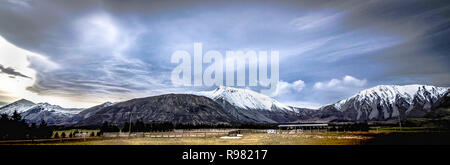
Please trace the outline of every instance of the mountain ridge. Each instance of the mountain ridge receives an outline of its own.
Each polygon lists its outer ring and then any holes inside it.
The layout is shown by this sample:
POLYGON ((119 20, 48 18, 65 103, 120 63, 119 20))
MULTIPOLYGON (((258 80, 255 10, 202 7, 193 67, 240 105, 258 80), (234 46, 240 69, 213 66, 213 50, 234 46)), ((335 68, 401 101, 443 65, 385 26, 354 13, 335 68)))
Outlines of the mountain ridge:
POLYGON ((332 116, 337 117, 335 119, 356 121, 381 120, 398 119, 396 118, 404 119, 407 117, 423 117, 435 107, 438 106, 438 100, 444 97, 448 97, 449 88, 445 87, 440 87, 425 85, 414 84, 412 85, 380 85, 363 90, 352 96, 346 99, 341 100, 333 104, 326 105, 318 109, 322 113, 317 113, 315 117, 324 118, 332 116))
POLYGON ((201 95, 211 98, 223 106, 226 111, 234 116, 239 120, 243 122, 270 123, 289 122, 293 122, 298 120, 298 114, 301 114, 295 112, 294 108, 285 105, 270 97, 256 92, 249 89, 242 89, 230 87, 221 86, 211 91, 203 91, 196 94, 201 95))
POLYGON ((167 94, 162 95, 133 99, 115 104, 101 109, 91 116, 76 124, 80 126, 98 125, 106 121, 115 124, 123 124, 130 121, 142 120, 147 123, 150 122, 164 122, 169 121, 175 123, 207 124, 232 123, 236 122, 236 119, 225 112, 221 106, 216 102, 207 97, 188 94, 167 94))
POLYGON ((68 108, 64 108, 60 106, 47 103, 37 103, 37 104, 25 99, 21 99, 10 104, 4 106, 0 108, 0 114, 6 114, 10 116, 16 111, 28 122, 33 123, 38 123, 42 120, 46 120, 45 121, 50 124, 59 124, 64 122, 68 119, 82 111, 82 109, 68 108))
POLYGON ((120 122, 126 122, 125 118, 112 114, 131 112, 144 107, 144 112, 148 113, 146 120, 151 121, 162 121, 159 119, 165 119, 177 122, 187 122, 202 123, 204 118, 206 123, 220 122, 225 123, 241 122, 246 123, 279 123, 302 122, 327 122, 336 120, 343 121, 379 121, 405 119, 409 117, 424 117, 442 104, 447 104, 450 88, 416 84, 409 85, 379 85, 362 90, 350 97, 321 107, 317 109, 312 109, 289 106, 283 104, 274 99, 251 90, 222 86, 210 91, 204 91, 193 94, 169 94, 133 99, 126 101, 115 103, 106 102, 99 105, 84 109, 70 109, 46 103, 34 103, 23 98, 0 108, 0 113, 6 113, 10 115, 16 110, 28 121, 35 122, 46 119, 50 124, 63 125, 73 125, 78 123, 82 125, 95 124, 102 124, 95 119, 104 119, 97 115, 108 115, 116 119, 107 119, 103 121, 120 122), (194 109, 205 110, 200 114, 190 114, 189 111, 194 109), (186 100, 195 101, 189 104, 186 100), (190 115, 194 118, 188 118, 186 114, 190 115), (178 121, 177 116, 183 118, 178 121), (149 105, 150 103, 161 106, 149 105), (161 100, 157 98, 167 98, 161 100), (160 114, 155 116, 153 113, 160 114))
POLYGON ((224 99, 228 101, 232 104, 241 108, 252 109, 267 110, 271 110, 282 109, 292 111, 292 108, 281 103, 276 100, 271 98, 267 96, 256 92, 249 89, 243 89, 231 87, 221 86, 212 91, 208 91, 200 92, 198 94, 206 96, 213 99, 224 99))

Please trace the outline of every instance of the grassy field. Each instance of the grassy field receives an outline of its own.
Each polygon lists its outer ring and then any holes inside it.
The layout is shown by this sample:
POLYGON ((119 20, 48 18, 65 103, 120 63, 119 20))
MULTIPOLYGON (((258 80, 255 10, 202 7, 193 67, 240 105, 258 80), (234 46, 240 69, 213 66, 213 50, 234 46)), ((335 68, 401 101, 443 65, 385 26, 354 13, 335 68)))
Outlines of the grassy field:
POLYGON ((104 140, 76 141, 78 142, 50 143, 46 143, 43 145, 359 145, 371 138, 367 133, 359 133, 355 132, 351 133, 345 133, 318 132, 314 133, 290 134, 274 134, 258 133, 246 134, 240 139, 223 139, 219 137, 194 137, 172 138, 119 138, 104 140))
MULTIPOLYGON (((283 134, 251 133, 244 133, 240 139, 224 139, 219 136, 195 137, 137 137, 130 138, 124 137, 120 138, 116 137, 105 138, 99 137, 76 140, 66 140, 42 143, 35 143, 41 145, 354 145, 379 144, 383 145, 388 144, 400 145, 421 144, 450 144, 450 132, 434 131, 418 127, 405 127, 401 128, 395 127, 373 127, 367 132, 310 132, 283 134)), ((76 130, 67 130, 63 131, 58 131, 59 135, 63 132, 67 134, 76 130)), ((99 130, 77 130, 81 132, 96 132, 99 130)))

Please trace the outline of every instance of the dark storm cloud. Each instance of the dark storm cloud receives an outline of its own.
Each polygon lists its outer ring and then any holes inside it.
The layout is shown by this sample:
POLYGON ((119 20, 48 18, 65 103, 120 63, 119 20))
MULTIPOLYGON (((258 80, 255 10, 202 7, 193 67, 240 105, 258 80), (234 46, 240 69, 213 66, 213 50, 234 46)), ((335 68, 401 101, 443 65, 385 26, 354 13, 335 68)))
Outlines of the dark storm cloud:
MULTIPOLYGON (((23 4, 10 3, 10 1, 2 1, 0 6, 0 22, 9 22, 0 26, 0 34, 15 45, 42 54, 55 63, 62 66, 57 70, 44 71, 42 68, 46 68, 45 64, 31 60, 30 67, 37 70, 36 80, 34 85, 27 89, 40 94, 49 95, 54 95, 77 96, 87 94, 104 93, 109 94, 130 92, 134 90, 144 90, 148 89, 148 85, 156 86, 149 74, 149 69, 146 64, 141 64, 140 60, 113 58, 117 45, 103 45, 97 46, 92 44, 104 42, 95 38, 87 43, 80 43, 78 31, 80 27, 74 27, 77 21, 83 23, 87 21, 78 19, 88 17, 93 14, 102 13, 108 14, 105 3, 101 1, 43 1, 23 1, 23 4)), ((107 1, 109 3, 114 4, 117 2, 107 1)), ((91 27, 81 27, 88 29, 91 27)), ((104 17, 108 19, 109 15, 104 17)))
POLYGON ((329 103, 346 97, 352 93, 338 93, 330 95, 328 91, 318 91, 312 88, 316 82, 326 82, 349 75, 358 79, 367 79, 367 87, 380 84, 397 84, 424 83, 449 87, 449 65, 445 63, 450 60, 448 43, 449 33, 449 1, 429 0, 397 0, 363 1, 359 0, 273 1, 216 1, 196 0, 186 1, 94 0, 68 1, 52 0, 30 1, 17 1, 7 0, 0 2, 0 22, 8 22, 0 24, 0 35, 16 46, 41 54, 58 65, 57 69, 47 69, 46 64, 30 59, 30 68, 37 71, 35 84, 27 89, 40 94, 74 96, 103 94, 114 95, 140 93, 172 88, 169 77, 173 64, 170 64, 170 54, 179 49, 191 51, 193 42, 204 42, 204 49, 212 49, 220 51, 242 49, 266 50, 270 49, 281 50, 280 80, 290 83, 301 79, 307 85, 302 91, 291 97, 289 101, 298 100, 323 103, 329 103))
POLYGON ((17 76, 26 78, 30 78, 30 77, 25 75, 21 73, 16 71, 15 69, 8 67, 5 68, 4 66, 0 64, 0 73, 7 74, 14 77, 17 76))
MULTIPOLYGON (((362 1, 350 5, 346 4, 334 9, 337 13, 341 12, 345 13, 337 26, 322 31, 327 36, 360 30, 362 29, 371 31, 372 36, 364 36, 359 39, 354 39, 363 35, 359 34, 343 37, 342 40, 324 44, 324 46, 304 53, 308 55, 308 59, 298 59, 292 57, 286 60, 293 62, 282 65, 282 70, 286 70, 281 77, 289 77, 286 81, 291 82, 301 78, 310 87, 315 83, 307 80, 324 81, 349 75, 362 79, 368 79, 367 87, 382 84, 425 84, 450 87, 450 68, 448 64, 450 60, 449 34, 450 4, 446 1, 413 1, 362 1), (337 56, 329 56, 325 50, 337 43, 345 43, 349 41, 355 41, 352 43, 361 43, 372 39, 377 36, 385 36, 395 38, 399 41, 389 46, 366 52, 353 50, 337 56), (329 63, 329 58, 340 58, 329 63), (313 57, 326 56, 317 60, 313 57), (352 56, 346 56, 352 53, 357 53, 352 56), (299 78, 292 75, 302 75, 299 78)), ((305 95, 294 99, 298 99, 306 101, 319 101, 323 103, 331 103, 349 96, 355 93, 342 93, 332 96, 329 91, 323 92, 315 91, 311 88, 306 88, 298 95, 305 95)), ((380 40, 376 42, 367 42, 371 45, 376 46, 384 42, 391 42, 387 40, 380 40)), ((329 52, 331 53, 339 52, 338 48, 329 52)), ((343 1, 332 1, 338 3, 343 1)))
POLYGON ((399 35, 406 39, 405 42, 394 47, 374 52, 370 57, 383 64, 383 68, 387 69, 386 73, 381 74, 378 80, 384 78, 392 83, 402 83, 406 84, 415 83, 427 84, 441 86, 450 86, 450 66, 448 65, 450 49, 449 45, 450 29, 450 4, 446 1, 408 1, 408 7, 404 8, 404 4, 396 1, 387 4, 377 4, 368 9, 371 15, 361 16, 356 16, 360 21, 356 25, 366 24, 371 26, 370 22, 381 22, 380 25, 385 31, 394 35, 399 35))
POLYGON ((405 78, 404 83, 417 83, 434 85, 439 86, 450 86, 450 73, 449 75, 450 67, 447 62, 450 61, 450 55, 449 57, 450 48, 442 45, 449 45, 447 39, 450 35, 449 31, 441 33, 443 35, 438 35, 420 38, 389 49, 384 50, 377 52, 378 56, 373 56, 372 58, 379 62, 383 63, 388 71, 380 76, 390 79, 395 81, 396 78, 405 78))

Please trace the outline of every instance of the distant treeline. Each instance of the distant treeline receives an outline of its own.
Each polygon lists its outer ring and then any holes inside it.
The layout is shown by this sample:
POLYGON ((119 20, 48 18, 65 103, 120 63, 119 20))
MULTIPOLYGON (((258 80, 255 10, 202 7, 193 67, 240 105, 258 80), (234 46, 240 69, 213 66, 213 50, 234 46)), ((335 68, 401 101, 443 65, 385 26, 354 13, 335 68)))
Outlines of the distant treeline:
POLYGON ((353 123, 330 123, 328 129, 329 127, 329 131, 368 131, 370 128, 367 122, 357 122, 353 123))
MULTIPOLYGON (((422 127, 430 129, 449 130, 450 128, 450 120, 448 119, 431 119, 423 118, 419 118, 417 119, 409 119, 401 122, 401 126, 404 127, 422 127)), ((399 123, 391 124, 376 123, 374 126, 382 126, 399 127, 399 123)))
POLYGON ((42 120, 38 127, 35 123, 29 124, 25 122, 25 121, 17 111, 15 111, 11 117, 6 114, 1 114, 0 119, 0 140, 24 139, 36 139, 49 138, 53 135, 53 131, 52 129, 48 127, 46 122, 42 120))
POLYGON ((122 126, 124 127, 119 128, 119 126, 111 124, 105 121, 100 128, 100 132, 118 132, 120 131, 125 132, 129 132, 131 127, 131 132, 164 132, 171 131, 175 128, 173 124, 170 122, 157 122, 145 123, 141 120, 137 120, 135 123, 131 122, 131 126, 129 122, 127 122, 122 126))
POLYGON ((450 120, 448 116, 450 113, 450 112, 446 112, 447 114, 443 114, 444 112, 434 112, 436 113, 431 114, 427 114, 425 117, 421 118, 406 118, 400 121, 361 121, 339 120, 333 120, 329 123, 333 124, 336 123, 340 123, 341 126, 342 124, 343 123, 348 124, 369 123, 368 125, 370 126, 387 127, 400 127, 400 125, 403 127, 422 127, 432 129, 440 129, 449 130, 450 128, 450 120))
POLYGON ((273 129, 277 128, 277 124, 259 123, 249 123, 229 124, 201 124, 181 123, 177 123, 179 124, 175 124, 175 128, 178 129, 199 129, 210 128, 215 129, 226 128, 245 129, 273 129))
POLYGON ((207 124, 203 123, 199 124, 187 123, 181 123, 163 122, 155 122, 155 121, 148 123, 144 123, 141 119, 131 123, 127 122, 122 126, 114 125, 116 124, 111 124, 105 121, 100 128, 100 132, 120 132, 118 131, 126 132, 164 132, 171 131, 175 129, 183 129, 187 130, 192 129, 222 129, 226 128, 247 129, 273 129, 277 128, 277 124, 256 123, 252 123, 230 124, 207 124), (131 127, 131 131, 130 130, 131 127))

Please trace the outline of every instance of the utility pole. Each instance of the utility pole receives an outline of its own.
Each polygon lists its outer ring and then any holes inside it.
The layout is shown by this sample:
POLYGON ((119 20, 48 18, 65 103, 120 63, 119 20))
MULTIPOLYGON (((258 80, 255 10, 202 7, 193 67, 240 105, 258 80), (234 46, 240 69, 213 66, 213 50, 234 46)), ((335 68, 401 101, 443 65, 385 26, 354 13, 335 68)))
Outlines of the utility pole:
POLYGON ((129 137, 131 134, 131 124, 132 126, 131 120, 132 116, 132 112, 130 110, 129 124, 129 137))
POLYGON ((400 114, 400 110, 398 110, 398 114, 399 112, 398 117, 399 121, 400 131, 402 131, 401 119, 400 114))
POLYGON ((132 122, 131 124, 132 119, 131 121, 132 118, 132 115, 133 111, 136 111, 136 107, 132 107, 134 108, 130 111, 129 124, 129 138, 131 134, 132 122))

